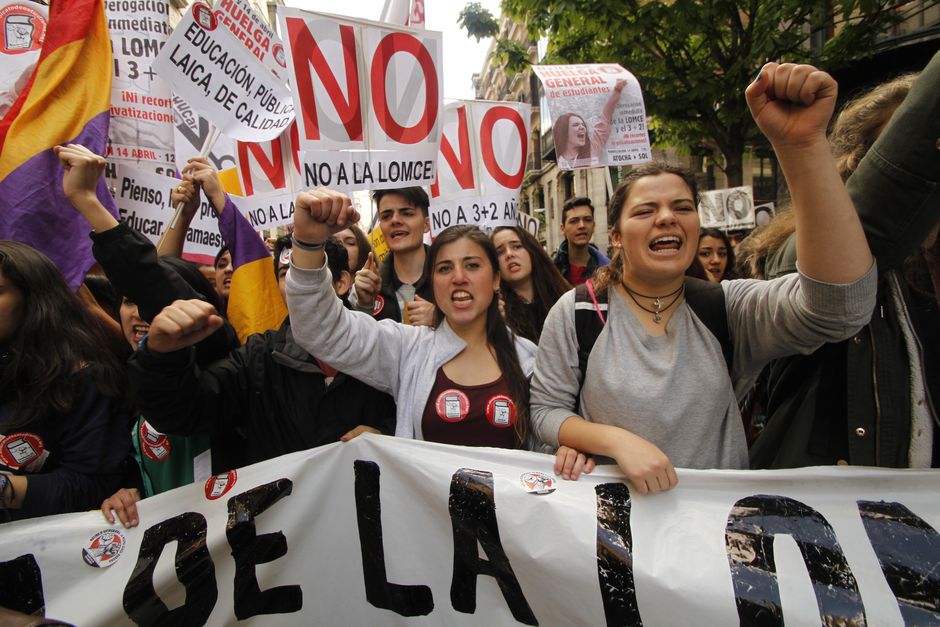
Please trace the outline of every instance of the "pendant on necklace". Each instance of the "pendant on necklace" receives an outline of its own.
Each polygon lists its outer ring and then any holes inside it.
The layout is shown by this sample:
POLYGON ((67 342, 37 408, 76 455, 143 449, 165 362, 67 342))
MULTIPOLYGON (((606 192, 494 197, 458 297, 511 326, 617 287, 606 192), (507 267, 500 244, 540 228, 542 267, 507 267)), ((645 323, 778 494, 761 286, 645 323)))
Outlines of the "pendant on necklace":
POLYGON ((662 307, 662 303, 661 299, 657 297, 653 302, 654 307, 658 310, 662 307))
POLYGON ((662 316, 657 312, 654 316, 654 321, 657 325, 658 324, 661 322, 662 318, 662 316))

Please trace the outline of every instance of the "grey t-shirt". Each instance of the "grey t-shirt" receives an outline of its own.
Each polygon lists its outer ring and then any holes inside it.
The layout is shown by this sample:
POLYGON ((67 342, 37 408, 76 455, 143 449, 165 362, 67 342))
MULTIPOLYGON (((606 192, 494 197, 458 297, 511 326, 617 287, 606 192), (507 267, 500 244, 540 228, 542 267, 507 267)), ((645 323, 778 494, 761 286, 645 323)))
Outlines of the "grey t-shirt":
POLYGON ((678 468, 743 468, 747 466, 746 444, 737 401, 767 362, 786 355, 812 352, 823 343, 842 340, 858 331, 868 320, 875 303, 876 273, 874 266, 864 277, 849 285, 829 285, 797 273, 771 281, 741 280, 722 283, 734 352, 732 374, 728 375, 719 343, 685 303, 680 304, 669 321, 666 336, 649 336, 617 290, 611 291, 607 325, 598 338, 588 362, 586 383, 581 389, 574 318, 574 290, 564 294, 549 313, 541 335, 531 390, 531 413, 533 427, 542 440, 557 448, 559 428, 571 416, 580 392, 581 416, 588 420, 624 428, 656 444, 678 468))

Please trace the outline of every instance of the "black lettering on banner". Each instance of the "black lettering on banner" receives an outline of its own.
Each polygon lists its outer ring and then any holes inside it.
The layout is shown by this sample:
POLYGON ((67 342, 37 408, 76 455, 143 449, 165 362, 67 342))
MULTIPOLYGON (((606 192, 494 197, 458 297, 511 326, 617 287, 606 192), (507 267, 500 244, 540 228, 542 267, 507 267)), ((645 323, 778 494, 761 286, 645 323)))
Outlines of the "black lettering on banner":
POLYGON ((186 512, 152 526, 144 532, 137 562, 125 587, 123 595, 123 606, 129 617, 138 625, 165 625, 204 624, 214 608, 218 596, 214 565, 206 545, 207 522, 203 515, 195 512, 186 512), (174 560, 176 575, 186 592, 185 604, 170 610, 155 591, 153 580, 154 571, 165 546, 173 540, 178 542, 174 560))
POLYGON ((276 614, 298 612, 302 607, 302 591, 300 585, 279 586, 262 591, 259 586, 255 566, 276 560, 287 553, 287 543, 283 532, 256 535, 255 518, 292 492, 292 483, 289 479, 284 478, 255 487, 228 500, 228 521, 226 527, 226 536, 231 547, 236 569, 234 581, 234 612, 237 619, 242 620, 261 614, 276 614))
POLYGON ((625 625, 642 626, 642 621, 638 606, 633 571, 633 546, 630 519, 632 503, 629 488, 624 483, 606 483, 595 486, 596 499, 597 541, 596 547, 598 575, 607 626, 625 625))
POLYGON ((937 567, 940 562, 940 537, 936 530, 902 504, 895 502, 857 501, 861 518, 886 580, 896 598, 905 624, 910 625, 940 624, 940 574, 937 567))
POLYGON ((452 522, 454 545, 454 564, 451 591, 451 603, 456 611, 473 614, 476 607, 476 577, 481 574, 494 577, 514 618, 519 622, 530 625, 539 625, 524 595, 500 541, 493 490, 493 476, 491 472, 461 468, 452 477, 449 500, 449 511, 452 522), (479 558, 478 542, 483 549, 489 561, 479 558))
POLYGON ((833 530, 827 520, 814 509, 794 499, 773 495, 754 495, 737 501, 730 511, 725 532, 726 546, 740 622, 744 625, 784 625, 774 554, 774 536, 778 534, 791 535, 798 546, 813 586, 822 624, 827 625, 843 624, 864 625, 866 621, 864 609, 856 581, 833 530))
POLYGON ((402 616, 423 616, 431 613, 434 607, 432 593, 429 587, 424 585, 406 585, 390 583, 387 578, 381 517, 380 484, 380 469, 377 463, 359 460, 354 461, 356 510, 366 595, 368 602, 377 608, 390 610, 402 616))
POLYGON ((0 607, 31 615, 44 616, 45 609, 42 582, 41 570, 33 554, 24 554, 12 560, 0 562, 0 594, 0 607))

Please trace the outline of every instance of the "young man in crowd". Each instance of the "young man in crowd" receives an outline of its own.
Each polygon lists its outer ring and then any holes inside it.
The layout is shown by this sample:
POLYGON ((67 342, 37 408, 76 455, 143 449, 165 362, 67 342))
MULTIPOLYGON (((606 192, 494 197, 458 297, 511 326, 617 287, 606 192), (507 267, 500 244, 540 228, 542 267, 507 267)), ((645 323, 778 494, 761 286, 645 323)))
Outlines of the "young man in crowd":
POLYGON ((424 235, 430 228, 428 215, 429 197, 421 187, 373 191, 373 199, 377 207, 380 228, 390 253, 379 267, 371 255, 362 269, 356 274, 354 294, 350 300, 359 310, 371 312, 376 319, 391 319, 413 325, 433 325, 435 309, 432 303, 430 273, 427 263, 427 247, 423 242, 424 235))
POLYGON ((586 197, 575 197, 565 202, 562 212, 561 233, 565 237, 554 258, 554 263, 565 278, 574 286, 580 285, 592 276, 596 269, 609 264, 610 260, 591 243, 595 227, 593 203, 586 197))

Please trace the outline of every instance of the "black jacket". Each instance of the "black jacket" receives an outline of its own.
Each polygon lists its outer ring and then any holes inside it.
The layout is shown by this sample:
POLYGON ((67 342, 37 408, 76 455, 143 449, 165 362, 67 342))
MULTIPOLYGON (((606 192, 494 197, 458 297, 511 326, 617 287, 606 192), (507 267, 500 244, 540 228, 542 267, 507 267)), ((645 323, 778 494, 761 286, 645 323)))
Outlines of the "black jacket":
POLYGON ((196 365, 192 348, 165 354, 153 353, 144 348, 136 352, 129 361, 128 375, 133 396, 142 412, 156 429, 173 435, 212 434, 235 429, 244 436, 246 443, 244 465, 338 441, 339 437, 360 424, 372 426, 385 433, 394 433, 395 406, 391 397, 339 372, 330 384, 314 359, 293 342, 288 318, 278 330, 250 336, 246 344, 203 370, 196 365))
MULTIPOLYGON (((377 319, 391 319, 397 322, 403 322, 402 312, 398 304, 396 292, 402 284, 397 278, 394 271, 394 253, 390 253, 383 262, 379 269, 379 273, 382 283, 381 291, 377 296, 372 315, 377 319)), ((433 301, 433 289, 429 269, 430 257, 428 253, 429 247, 425 245, 425 265, 421 276, 414 286, 416 295, 427 301, 433 301)))

